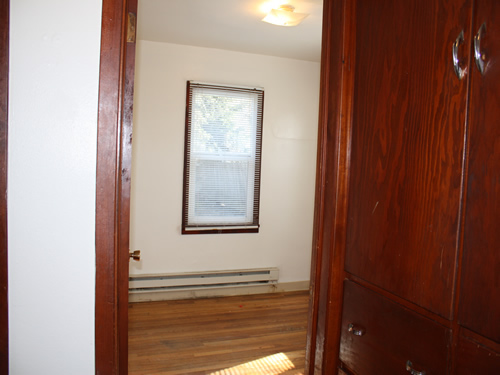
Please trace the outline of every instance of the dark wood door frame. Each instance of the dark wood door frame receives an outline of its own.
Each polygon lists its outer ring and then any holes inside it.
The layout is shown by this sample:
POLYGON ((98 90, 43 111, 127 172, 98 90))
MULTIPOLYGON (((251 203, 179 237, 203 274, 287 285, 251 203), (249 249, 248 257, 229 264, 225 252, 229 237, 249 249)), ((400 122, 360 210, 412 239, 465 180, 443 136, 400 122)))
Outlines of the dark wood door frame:
POLYGON ((311 292, 309 322, 306 352, 306 373, 310 375, 337 374, 337 361, 340 342, 331 339, 338 336, 341 327, 342 285, 345 274, 337 271, 343 269, 344 258, 341 250, 344 245, 346 215, 343 209, 347 186, 346 167, 348 160, 348 145, 349 135, 347 131, 350 118, 349 93, 344 93, 344 87, 348 87, 351 75, 349 51, 345 49, 348 42, 349 15, 354 2, 350 0, 324 0, 319 114, 318 142, 312 263, 311 268, 311 292))
MULTIPOLYGON (((133 56, 126 42, 126 15, 137 5, 137 0, 103 0, 99 89, 96 192, 96 282, 95 337, 96 375, 127 374, 128 238, 131 129, 133 75, 127 67, 127 60, 133 56)), ((346 135, 341 131, 346 119, 340 94, 345 78, 344 49, 345 8, 349 0, 324 0, 320 106, 313 250, 311 272, 311 294, 306 355, 306 374, 335 374, 338 343, 328 340, 339 327, 342 275, 331 272, 342 260, 334 249, 342 240, 342 227, 334 224, 341 221, 343 213, 338 211, 336 202, 343 192, 343 169, 345 154, 337 151, 345 149, 346 135)))
POLYGON ((0 3, 0 374, 8 374, 9 369, 8 338, 8 279, 7 224, 7 159, 8 107, 8 83, 9 61, 9 0, 2 0, 0 3))
POLYGON ((129 223, 130 211, 129 207, 132 129, 133 76, 135 52, 135 43, 128 43, 126 37, 128 12, 136 13, 137 0, 103 0, 99 88, 96 189, 96 293, 95 316, 95 358, 96 374, 127 374, 128 356, 128 283, 129 223))

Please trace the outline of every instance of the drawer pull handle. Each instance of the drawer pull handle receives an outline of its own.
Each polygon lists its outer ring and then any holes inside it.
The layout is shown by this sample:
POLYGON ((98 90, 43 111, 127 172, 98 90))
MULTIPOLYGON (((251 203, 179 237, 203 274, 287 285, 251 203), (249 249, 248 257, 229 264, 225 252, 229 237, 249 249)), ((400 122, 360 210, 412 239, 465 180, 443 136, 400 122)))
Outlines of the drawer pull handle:
POLYGON ((351 322, 348 326, 348 331, 354 335, 357 336, 363 336, 365 333, 365 329, 363 328, 357 327, 353 324, 351 322))
POLYGON ((413 368, 413 365, 411 361, 409 359, 406 363, 406 368, 407 372, 408 372, 412 375, 426 375, 426 372, 424 371, 418 371, 413 368))

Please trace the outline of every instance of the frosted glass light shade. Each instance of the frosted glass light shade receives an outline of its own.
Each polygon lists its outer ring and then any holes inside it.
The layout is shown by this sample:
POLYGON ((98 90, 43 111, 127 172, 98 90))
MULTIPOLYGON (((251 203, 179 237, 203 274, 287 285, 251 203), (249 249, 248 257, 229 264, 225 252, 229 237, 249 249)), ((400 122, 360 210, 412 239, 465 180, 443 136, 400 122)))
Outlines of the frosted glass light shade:
POLYGON ((262 21, 276 25, 281 26, 295 26, 301 23, 308 15, 304 13, 298 13, 294 12, 294 7, 289 5, 284 5, 279 7, 281 8, 271 10, 262 21))

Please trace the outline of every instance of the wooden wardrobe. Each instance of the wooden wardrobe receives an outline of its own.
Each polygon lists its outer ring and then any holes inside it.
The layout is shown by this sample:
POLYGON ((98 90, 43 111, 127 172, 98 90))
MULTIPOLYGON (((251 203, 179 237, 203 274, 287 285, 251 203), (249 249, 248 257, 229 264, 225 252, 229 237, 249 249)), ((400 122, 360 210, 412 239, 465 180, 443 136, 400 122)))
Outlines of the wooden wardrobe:
POLYGON ((309 350, 316 350, 314 374, 410 374, 415 375, 478 374, 500 375, 500 0, 333 0, 326 3, 323 64, 322 117, 329 124, 320 135, 318 191, 316 218, 317 241, 315 246, 320 255, 313 282, 315 300, 324 312, 311 322, 320 334, 309 350))

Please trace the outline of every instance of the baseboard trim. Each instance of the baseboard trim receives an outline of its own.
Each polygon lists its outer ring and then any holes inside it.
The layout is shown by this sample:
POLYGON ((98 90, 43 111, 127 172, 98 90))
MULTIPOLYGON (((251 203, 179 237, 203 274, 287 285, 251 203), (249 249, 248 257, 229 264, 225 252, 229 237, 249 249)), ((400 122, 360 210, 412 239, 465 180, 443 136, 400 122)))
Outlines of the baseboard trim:
POLYGON ((161 291, 137 293, 129 293, 129 303, 142 302, 174 300, 217 297, 272 293, 281 292, 304 291, 309 289, 309 281, 297 281, 295 282, 290 282, 271 284, 247 286, 237 286, 191 290, 169 291, 161 291))

